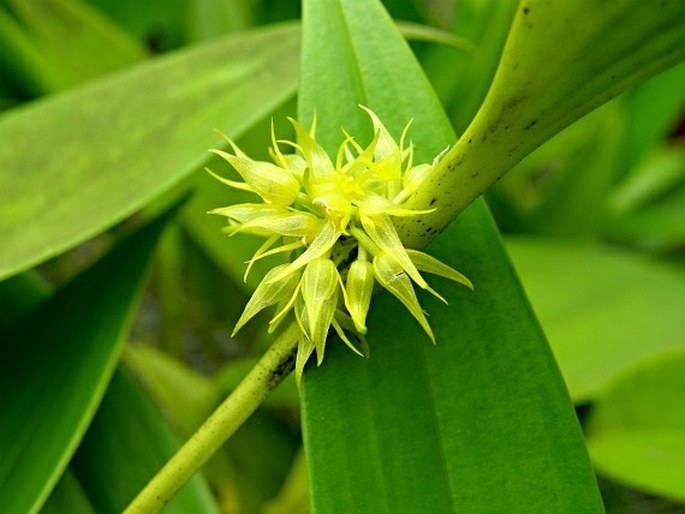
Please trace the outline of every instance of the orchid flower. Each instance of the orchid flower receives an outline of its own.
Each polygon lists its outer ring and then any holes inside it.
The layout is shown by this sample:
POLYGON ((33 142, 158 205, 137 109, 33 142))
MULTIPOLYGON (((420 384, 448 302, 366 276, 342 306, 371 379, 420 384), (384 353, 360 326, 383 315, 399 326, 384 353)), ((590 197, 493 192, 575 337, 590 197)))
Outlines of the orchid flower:
POLYGON ((272 124, 272 163, 252 160, 232 141, 227 138, 234 153, 211 150, 230 163, 244 181, 234 181, 209 172, 227 186, 255 193, 262 202, 241 204, 215 209, 209 212, 229 219, 225 231, 230 235, 241 232, 263 236, 267 239, 248 263, 246 278, 254 261, 276 253, 285 253, 289 258, 287 263, 276 266, 266 274, 250 299, 234 329, 233 335, 263 309, 276 306, 274 315, 270 322, 270 331, 275 330, 284 318, 293 314, 300 329, 296 367, 298 385, 307 360, 315 353, 319 365, 323 360, 328 333, 331 327, 352 350, 360 354, 366 349, 367 317, 375 285, 379 284, 400 300, 435 343, 434 335, 415 294, 414 284, 443 300, 426 282, 420 272, 436 274, 472 288, 468 278, 424 252, 404 247, 392 221, 393 217, 415 216, 428 212, 404 208, 403 203, 419 187, 441 155, 430 164, 413 164, 413 146, 404 144, 411 121, 405 128, 398 144, 372 110, 362 107, 368 114, 374 127, 374 137, 367 147, 360 146, 353 137, 345 133, 334 162, 315 139, 316 119, 308 132, 294 119, 289 118, 296 131, 298 142, 277 141, 272 124), (283 154, 280 144, 296 152, 283 154), (358 342, 355 346, 350 339, 349 334, 358 342))

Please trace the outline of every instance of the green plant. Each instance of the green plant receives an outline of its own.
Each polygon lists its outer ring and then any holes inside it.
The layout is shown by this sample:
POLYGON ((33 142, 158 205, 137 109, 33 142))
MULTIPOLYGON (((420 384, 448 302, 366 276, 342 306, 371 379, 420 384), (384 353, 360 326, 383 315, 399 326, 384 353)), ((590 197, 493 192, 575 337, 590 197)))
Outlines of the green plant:
MULTIPOLYGON (((317 113, 317 141, 334 157, 342 126, 368 143, 374 135, 358 104, 370 106, 396 140, 411 117, 415 163, 431 163, 447 146, 451 147, 403 206, 423 214, 394 219, 403 245, 424 250, 467 275, 475 292, 436 279, 449 307, 419 295, 431 316, 435 347, 394 298, 378 293, 368 314, 368 360, 351 353, 330 335, 323 364, 305 369, 299 401, 312 507, 315 512, 602 512, 602 507, 586 446, 565 385, 483 200, 473 201, 526 155, 598 105, 684 59, 685 8, 674 0, 657 9, 641 2, 464 2, 451 30, 472 40, 472 54, 421 42, 415 49, 442 97, 447 115, 415 58, 378 1, 303 2, 301 51, 298 26, 288 23, 257 29, 146 61, 84 85, 63 61, 77 48, 84 67, 96 75, 128 64, 145 54, 138 41, 84 3, 56 0, 47 2, 9 2, 0 9, 0 38, 14 51, 2 60, 6 103, 67 88, 74 89, 7 110, 0 119, 1 277, 3 358, 0 367, 0 503, 8 512, 121 511, 173 453, 175 431, 187 438, 231 389, 235 391, 199 433, 157 478, 165 485, 139 512, 157 508, 205 459, 217 454, 168 506, 167 512, 287 512, 306 492, 296 434, 275 408, 261 409, 224 447, 220 446, 292 367, 295 339, 286 333, 239 386, 245 365, 234 359, 209 379, 191 369, 178 318, 206 327, 207 310, 221 309, 224 333, 237 320, 251 290, 275 261, 259 260, 244 286, 244 263, 263 242, 238 234, 228 241, 220 236, 221 223, 204 214, 213 207, 251 200, 241 192, 230 192, 200 171, 222 139, 211 140, 216 127, 257 156, 267 146, 270 114, 279 134, 288 132, 284 114, 294 114, 291 99, 297 89, 297 119, 306 127, 317 113), (154 243, 167 225, 153 275, 166 353, 123 343, 154 243), (31 268, 116 224, 107 234, 118 246, 55 293, 31 268), (93 44, 63 36, 78 21, 93 44), (201 291, 205 310, 190 302, 186 287, 201 291), (164 213, 192 190, 173 222, 164 213), (121 58, 103 67, 101 44, 121 58), (509 38, 496 74, 495 65, 510 25, 509 38), (172 426, 156 411, 149 397, 160 403, 172 426), (66 17, 46 16, 46 10, 61 7, 66 17), (124 240, 142 221, 155 220, 124 240), (235 403, 244 391, 258 396, 235 403), (464 134, 456 139, 450 121, 464 134), (130 373, 145 384, 146 395, 130 373)), ((663 252, 682 244, 683 150, 671 144, 653 166, 637 167, 664 138, 683 105, 682 64, 569 128, 503 178, 488 198, 501 226, 511 231, 582 236, 585 246, 512 240, 508 246, 546 328, 573 398, 598 407, 585 421, 589 447, 601 471, 628 484, 681 499, 685 493, 663 473, 649 473, 637 451, 627 458, 626 448, 653 441, 677 449, 685 442, 677 402, 679 353, 641 363, 661 348, 682 346, 682 269, 666 270, 606 251, 597 241, 615 241, 663 252), (579 311, 580 327, 596 314, 598 325, 636 317, 640 303, 617 309, 582 308, 604 282, 622 283, 634 275, 659 285, 672 309, 659 311, 657 342, 626 348, 617 337, 601 366, 574 368, 574 357, 594 354, 563 322, 579 311), (643 405, 656 397, 667 403, 671 415, 651 416, 643 405), (629 401, 635 388, 644 392, 644 402, 629 401), (539 176, 552 165, 553 176, 541 184, 539 176), (587 261, 581 277, 567 273, 587 261), (568 295, 549 288, 550 276, 568 295), (575 344, 556 346, 566 336, 575 344)), ((158 25, 197 40, 258 22, 262 12, 242 2, 215 2, 216 13, 229 8, 235 15, 211 19, 194 1, 166 19, 154 7, 130 17, 132 2, 114 6, 103 0, 98 5, 134 33, 158 25)), ((433 13, 421 3, 387 2, 401 15, 426 22, 433 13)), ((271 342, 255 322, 242 340, 256 356, 271 342)), ((294 384, 282 384, 271 404, 292 410, 298 401, 294 384)), ((195 338, 202 358, 195 366, 217 368, 217 346, 195 338)), ((101 237, 87 247, 97 254, 111 242, 101 237)), ((41 269, 56 275, 68 255, 41 269)), ((138 325, 135 340, 156 339, 138 325)), ((434 31, 424 30, 421 37, 436 39, 434 31)), ((464 44, 442 33, 439 39, 464 44)), ((221 171, 220 158, 208 166, 221 171)))

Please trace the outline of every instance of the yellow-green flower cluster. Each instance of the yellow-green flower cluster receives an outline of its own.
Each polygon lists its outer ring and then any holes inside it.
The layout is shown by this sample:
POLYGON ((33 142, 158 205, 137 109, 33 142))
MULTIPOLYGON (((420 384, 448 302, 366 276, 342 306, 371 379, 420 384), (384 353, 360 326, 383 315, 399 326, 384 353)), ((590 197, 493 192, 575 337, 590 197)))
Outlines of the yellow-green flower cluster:
POLYGON ((242 232, 264 236, 266 240, 249 261, 246 276, 255 261, 269 255, 286 252, 289 262, 275 267, 266 274, 249 301, 235 327, 234 333, 264 308, 276 305, 276 312, 269 324, 272 332, 292 311, 300 328, 296 370, 298 380, 309 357, 316 351, 318 364, 322 361, 330 326, 353 351, 361 353, 347 336, 352 333, 365 349, 366 319, 374 287, 378 283, 399 299, 416 319, 433 341, 434 336, 415 294, 413 283, 442 299, 425 281, 419 271, 436 274, 472 287, 467 277, 425 253, 403 247, 392 221, 393 216, 413 216, 428 212, 405 209, 402 204, 417 189, 436 163, 413 165, 413 146, 405 144, 409 124, 405 127, 398 144, 374 113, 364 108, 372 120, 375 136, 367 147, 362 147, 347 133, 333 161, 315 139, 316 121, 309 132, 291 118, 299 142, 277 140, 272 127, 272 163, 252 160, 229 139, 233 154, 218 150, 212 150, 231 164, 245 182, 234 181, 212 174, 222 182, 234 188, 256 193, 262 202, 238 204, 210 211, 228 218, 227 234, 242 232), (279 144, 294 149, 295 153, 282 153, 279 144))

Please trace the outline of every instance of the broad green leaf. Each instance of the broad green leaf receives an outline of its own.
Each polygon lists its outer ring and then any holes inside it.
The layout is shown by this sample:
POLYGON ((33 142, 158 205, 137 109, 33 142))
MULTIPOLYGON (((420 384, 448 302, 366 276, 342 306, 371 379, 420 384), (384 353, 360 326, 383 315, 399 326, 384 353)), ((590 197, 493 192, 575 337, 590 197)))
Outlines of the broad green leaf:
POLYGON ((593 398, 606 382, 617 373, 647 357, 668 349, 685 347, 685 273, 650 261, 645 257, 592 244, 563 243, 537 238, 518 238, 508 237, 507 248, 549 340, 572 396, 578 402, 593 398))
POLYGON ((8 12, 4 6, 0 5, 0 46, 4 49, 0 54, 0 73, 2 88, 6 94, 10 93, 15 97, 38 96, 47 92, 59 89, 62 85, 60 77, 55 74, 50 64, 40 52, 26 32, 21 27, 17 20, 8 12))
POLYGON ((31 37, 31 41, 55 79, 59 81, 60 90, 137 62, 145 56, 145 52, 139 44, 92 7, 80 0, 9 0, 8 2, 15 16, 22 22, 24 29, 31 37))
POLYGON ((250 4, 245 0, 193 0, 188 2, 190 7, 188 32, 192 40, 205 40, 246 29, 253 22, 250 4))
POLYGON ((685 186, 685 147, 675 145, 659 148, 654 151, 630 172, 622 183, 618 184, 609 200, 610 205, 616 217, 629 212, 638 211, 652 204, 656 204, 681 187, 685 186))
POLYGON ((192 13, 192 3, 188 0, 147 0, 143 2, 136 0, 89 0, 89 2, 135 37, 142 42, 154 53, 161 53, 180 46, 189 40, 186 33, 191 29, 189 17, 192 13))
MULTIPOLYGON (((122 368, 118 368, 97 413, 74 458, 73 469, 96 510, 100 514, 116 514, 121 512, 144 485, 174 453, 180 445, 177 437, 146 394, 122 368)), ((199 475, 184 486, 164 510, 166 514, 182 514, 189 513, 218 514, 220 511, 214 502, 209 488, 199 475)))
POLYGON ((681 349, 663 353, 656 357, 644 361, 624 372, 602 391, 591 411, 587 426, 587 436, 588 446, 598 471, 614 480, 634 488, 685 502, 685 483, 682 478, 685 474, 685 404, 682 399, 685 394, 685 351, 681 349))
POLYGON ((685 89, 683 85, 685 81, 685 62, 654 78, 642 85, 628 92, 622 100, 629 109, 630 116, 629 133, 624 146, 624 167, 626 171, 633 169, 635 165, 640 163, 654 144, 675 129, 685 107, 685 89))
MULTIPOLYGON (((503 251, 496 230, 482 202, 477 202, 428 248, 429 253, 462 272, 474 282, 475 292, 445 280, 435 286, 449 302, 449 307, 423 293, 422 303, 430 315, 437 342, 435 347, 397 300, 382 292, 373 301, 368 321, 369 360, 356 356, 335 339, 322 366, 305 370, 302 403, 304 439, 308 462, 314 512, 372 512, 376 513, 457 512, 595 513, 603 511, 576 417, 552 356, 503 251)), ((356 104, 362 102, 376 112, 395 137, 410 117, 415 118, 410 136, 416 147, 416 163, 429 161, 455 138, 439 105, 411 54, 378 3, 341 0, 325 2, 307 1, 304 7, 303 67, 299 117, 305 120, 316 109, 319 121, 318 136, 334 149, 342 123, 352 132, 360 124, 356 104), (356 89, 328 89, 331 84, 354 84, 356 89)))
POLYGON ((216 127, 234 138, 289 96, 295 87, 297 71, 291 62, 298 49, 298 32, 294 26, 286 25, 252 32, 147 62, 105 80, 7 112, 0 119, 0 163, 0 190, 4 193, 0 209, 0 278, 22 271, 81 242, 125 217, 177 183, 207 159, 207 149, 221 142, 211 131, 216 127))
POLYGON ((0 334, 9 329, 24 316, 36 307, 50 295, 50 288, 44 280, 35 272, 30 271, 15 276, 7 280, 0 282, 0 305, 2 305, 2 309, 0 309, 0 334))
POLYGON ((82 487, 72 470, 69 467, 63 474, 43 507, 40 511, 40 514, 63 514, 67 512, 70 514, 97 514, 82 487))
POLYGON ((636 213, 627 215, 609 226, 607 231, 612 240, 639 246, 657 251, 670 252, 685 245, 685 188, 667 202, 663 202, 636 213))
POLYGON ((167 217, 162 217, 139 231, 59 291, 48 301, 42 304, 2 339, 3 358, 0 363, 0 502, 6 514, 36 512, 49 494, 76 448, 101 399, 115 365, 122 340, 131 317, 133 308, 150 256, 167 217))

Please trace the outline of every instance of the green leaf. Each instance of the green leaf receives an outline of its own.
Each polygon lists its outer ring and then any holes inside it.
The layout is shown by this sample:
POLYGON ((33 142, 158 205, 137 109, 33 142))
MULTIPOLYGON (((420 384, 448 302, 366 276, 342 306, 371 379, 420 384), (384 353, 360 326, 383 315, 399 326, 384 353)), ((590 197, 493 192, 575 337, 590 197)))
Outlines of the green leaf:
POLYGON ((7 514, 37 511, 58 479, 79 442, 101 399, 115 365, 119 351, 148 262, 167 217, 163 217, 144 228, 75 279, 37 309, 2 339, 3 358, 0 364, 0 462, 0 503, 7 514))
POLYGON ((652 262, 641 256, 590 244, 561 243, 537 238, 516 238, 508 237, 507 248, 552 346, 573 398, 579 402, 591 399, 611 377, 621 370, 663 350, 685 346, 685 274, 677 270, 652 262))
POLYGON ((245 29, 253 23, 250 3, 245 0, 194 0, 189 2, 190 10, 188 31, 193 40, 200 40, 209 39, 245 29))
POLYGON ((143 2, 136 0, 89 0, 89 3, 95 6, 127 31, 132 34, 145 44, 152 52, 159 53, 175 48, 187 41, 186 32, 190 31, 189 20, 193 10, 190 0, 147 0, 143 2))
POLYGON ((685 474, 685 404, 682 399, 685 392, 685 351, 681 349, 660 354, 660 356, 643 361, 623 373, 602 392, 591 412, 587 427, 588 446, 597 469, 603 474, 620 483, 654 494, 666 496, 679 501, 685 501, 685 484, 682 479, 685 474))
POLYGON ((62 87, 61 78, 56 75, 50 64, 40 52, 26 32, 21 27, 17 20, 9 14, 4 6, 0 6, 0 44, 4 51, 0 53, 0 72, 2 88, 7 93, 11 92, 15 96, 37 96, 62 87))
MULTIPOLYGON (((304 373, 302 405, 304 439, 308 462, 314 512, 372 512, 376 513, 457 512, 595 513, 603 511, 576 417, 552 356, 503 251, 497 233, 482 202, 477 202, 428 248, 431 254, 473 279, 475 292, 445 280, 437 285, 451 306, 447 307, 425 293, 421 301, 430 315, 438 345, 431 345, 419 326, 390 295, 382 293, 374 299, 368 321, 369 360, 351 354, 337 338, 329 343, 329 353, 321 368, 310 366, 304 373)), ((444 114, 411 54, 378 3, 341 0, 328 2, 307 1, 304 8, 303 77, 300 100, 300 118, 317 111, 320 136, 330 150, 339 139, 339 125, 344 124, 355 136, 356 106, 360 101, 375 111, 395 137, 410 117, 415 117, 410 136, 416 147, 416 163, 429 162, 454 138, 444 114), (338 83, 355 85, 356 89, 328 89, 338 83)))
POLYGON ((3 164, 0 179, 3 200, 0 206, 0 278, 22 271, 81 242, 124 218, 176 184, 207 159, 207 149, 220 143, 211 130, 217 128, 235 137, 289 96, 294 90, 297 72, 291 61, 298 49, 298 33, 293 25, 284 25, 241 35, 144 63, 116 76, 6 113, 0 119, 0 160, 3 164))
MULTIPOLYGON (((96 10, 79 0, 8 0, 14 15, 23 22, 24 27, 44 64, 51 72, 53 80, 58 80, 60 90, 134 63, 142 59, 145 55, 143 48, 135 41, 96 10)), ((53 92, 49 89, 45 92, 53 92)))
POLYGON ((69 467, 64 473, 57 484, 39 514, 63 514, 67 512, 71 514, 97 514, 78 480, 72 470, 69 467))
MULTIPOLYGON (((118 368, 99 409, 75 456, 73 467, 97 512, 101 514, 121 512, 136 494, 180 446, 178 439, 149 398, 124 369, 118 368)), ((199 475, 191 480, 166 507, 164 512, 169 514, 193 512, 211 514, 221 512, 213 501, 210 489, 199 475)))
POLYGON ((642 160, 655 143, 666 136, 675 129, 685 107, 685 88, 681 87, 685 80, 685 62, 655 77, 644 84, 628 92, 621 101, 628 105, 631 120, 629 126, 629 133, 626 139, 623 152, 625 163, 623 167, 627 170, 631 169, 642 160))
POLYGON ((616 187, 609 201, 616 216, 632 211, 636 211, 657 203, 679 188, 685 186, 685 148, 675 145, 659 148, 654 151, 628 174, 624 181, 616 187))
POLYGON ((127 366, 162 410, 180 435, 188 436, 193 433, 220 402, 222 398, 220 389, 211 381, 162 351, 153 347, 141 344, 125 346, 122 357, 127 366))
POLYGON ((50 296, 50 288, 44 280, 35 272, 30 271, 15 276, 7 280, 0 282, 0 305, 2 305, 2 309, 0 309, 0 334, 9 329, 24 316, 28 314, 42 302, 50 296))

